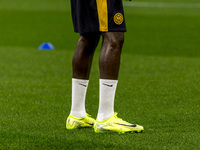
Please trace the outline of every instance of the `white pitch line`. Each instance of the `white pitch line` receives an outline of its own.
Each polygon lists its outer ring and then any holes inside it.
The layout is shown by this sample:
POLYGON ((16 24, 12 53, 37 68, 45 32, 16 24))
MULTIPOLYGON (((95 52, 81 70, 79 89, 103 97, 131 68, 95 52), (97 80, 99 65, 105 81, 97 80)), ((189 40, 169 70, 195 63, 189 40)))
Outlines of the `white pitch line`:
POLYGON ((124 1, 124 6, 133 7, 145 7, 160 8, 200 8, 200 3, 168 3, 152 2, 136 2, 124 1))

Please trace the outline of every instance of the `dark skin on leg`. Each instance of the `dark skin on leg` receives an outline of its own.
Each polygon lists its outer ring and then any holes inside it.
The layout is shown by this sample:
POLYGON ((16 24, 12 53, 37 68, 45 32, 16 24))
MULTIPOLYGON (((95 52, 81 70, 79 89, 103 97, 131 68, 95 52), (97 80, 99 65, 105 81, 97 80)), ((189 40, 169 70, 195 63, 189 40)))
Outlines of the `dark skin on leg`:
POLYGON ((103 37, 102 46, 99 58, 99 62, 100 76, 101 79, 108 79, 117 80, 118 78, 120 63, 121 54, 122 48, 124 41, 124 32, 106 32, 108 33, 103 33, 102 36, 103 37))
MULTIPOLYGON (((105 32, 107 33, 102 33, 102 38, 103 38, 102 42, 102 46, 99 58, 99 62, 100 76, 101 79, 108 79, 117 80, 118 78, 120 63, 120 58, 123 44, 124 40, 124 33, 122 32, 105 32)), ((82 79, 88 80, 89 78, 92 62, 94 54, 96 47, 98 44, 100 36, 99 33, 95 33, 91 34, 81 35, 78 42, 73 58, 73 78, 82 79)))
POLYGON ((80 79, 88 80, 89 78, 92 62, 95 50, 99 42, 100 36, 100 34, 98 33, 94 33, 90 34, 80 35, 80 37, 78 41, 76 49, 74 53, 72 62, 73 72, 73 78, 80 79))

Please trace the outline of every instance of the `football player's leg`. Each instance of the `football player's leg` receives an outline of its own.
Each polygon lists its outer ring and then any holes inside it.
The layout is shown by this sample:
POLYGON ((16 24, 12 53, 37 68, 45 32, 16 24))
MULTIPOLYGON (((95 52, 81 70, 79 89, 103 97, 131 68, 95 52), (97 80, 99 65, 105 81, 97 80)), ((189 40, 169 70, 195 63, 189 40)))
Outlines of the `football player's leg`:
POLYGON ((73 70, 72 89, 72 103, 71 110, 70 114, 75 117, 78 118, 82 118, 86 115, 85 106, 85 98, 88 84, 89 80, 89 76, 94 52, 99 41, 100 35, 97 33, 92 33, 90 34, 85 34, 80 36, 76 49, 73 56, 73 70))
POLYGON ((107 119, 112 116, 113 116, 114 112, 114 101, 116 88, 117 86, 120 63, 120 58, 123 44, 124 40, 124 33, 122 32, 108 32, 102 34, 103 39, 102 48, 100 54, 99 62, 100 74, 100 89, 99 108, 97 118, 97 120, 101 121, 107 119))
POLYGON ((107 32, 102 34, 103 40, 100 56, 99 62, 100 74, 100 78, 103 79, 108 79, 117 80, 118 78, 120 63, 120 59, 122 48, 124 41, 124 32, 107 32))
POLYGON ((74 53, 72 62, 73 70, 73 78, 80 79, 88 80, 89 78, 90 71, 93 57, 96 47, 98 44, 100 38, 100 34, 98 33, 89 33, 91 34, 86 34, 80 35, 80 37, 78 41, 76 49, 74 53))
POLYGON ((142 126, 134 124, 129 123, 117 117, 117 113, 114 113, 114 102, 115 92, 117 85, 117 81, 119 72, 120 60, 121 53, 124 40, 124 33, 118 32, 115 32, 111 33, 106 33, 102 34, 103 38, 102 50, 101 50, 99 66, 100 68, 100 92, 99 109, 97 119, 95 122, 94 127, 95 132, 99 132, 112 131, 121 133, 130 132, 141 132, 145 129, 142 126))

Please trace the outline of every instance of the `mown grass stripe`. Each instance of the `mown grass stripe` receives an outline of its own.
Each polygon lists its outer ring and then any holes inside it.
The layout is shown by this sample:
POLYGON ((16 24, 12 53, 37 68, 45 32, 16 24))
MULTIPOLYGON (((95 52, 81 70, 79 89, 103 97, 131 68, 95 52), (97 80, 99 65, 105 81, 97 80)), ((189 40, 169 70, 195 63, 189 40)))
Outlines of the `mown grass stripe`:
POLYGON ((170 3, 154 2, 126 2, 128 1, 124 2, 124 6, 135 7, 146 7, 161 8, 200 8, 200 3, 170 3))

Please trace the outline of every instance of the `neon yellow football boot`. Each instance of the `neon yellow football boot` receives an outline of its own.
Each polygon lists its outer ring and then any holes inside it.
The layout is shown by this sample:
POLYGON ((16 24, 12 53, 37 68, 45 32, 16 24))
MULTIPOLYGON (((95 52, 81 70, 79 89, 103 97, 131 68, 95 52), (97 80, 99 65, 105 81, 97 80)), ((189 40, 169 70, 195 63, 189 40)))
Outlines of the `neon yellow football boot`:
POLYGON ((134 132, 139 133, 143 131, 145 129, 142 126, 134 124, 131 124, 123 120, 122 119, 117 117, 117 113, 113 113, 115 114, 111 117, 103 121, 100 121, 96 120, 94 124, 94 131, 97 133, 111 131, 121 133, 131 132, 132 133, 134 132))
POLYGON ((89 114, 85 114, 87 115, 83 118, 75 118, 74 116, 70 115, 68 117, 66 123, 66 128, 69 129, 75 129, 80 128, 93 127, 95 120, 96 119, 93 119, 89 114))

